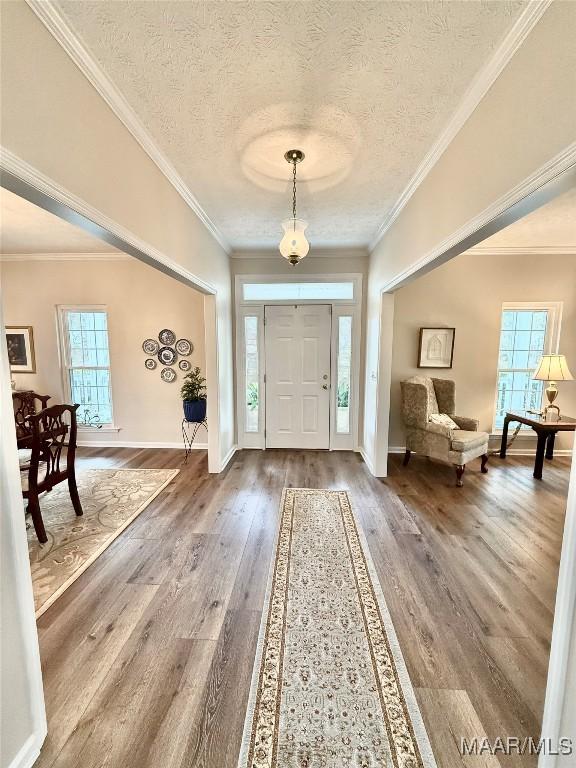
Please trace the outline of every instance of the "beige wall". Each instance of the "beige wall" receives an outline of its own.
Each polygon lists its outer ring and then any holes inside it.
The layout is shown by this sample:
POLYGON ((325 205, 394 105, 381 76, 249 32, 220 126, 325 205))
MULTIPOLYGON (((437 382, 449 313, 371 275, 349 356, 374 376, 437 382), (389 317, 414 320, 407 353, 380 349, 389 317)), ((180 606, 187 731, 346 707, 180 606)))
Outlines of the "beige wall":
MULTIPOLYGON (((512 255, 504 256, 463 254, 395 292, 395 302, 390 425, 390 447, 404 446, 404 433, 400 412, 400 381, 414 375, 421 374, 454 379, 456 383, 457 411, 459 415, 475 417, 480 420, 480 429, 491 432, 493 422, 501 311, 503 302, 563 301, 563 311, 559 351, 566 355, 572 371, 576 375, 576 256, 557 256, 552 260, 532 255, 512 255), (419 328, 436 326, 456 327, 453 369, 424 371, 417 368, 419 328)), ((559 401, 566 415, 576 416, 576 382, 559 383, 559 401)), ((573 433, 558 434, 557 447, 563 449, 572 448, 573 433)), ((515 447, 533 448, 533 438, 527 443, 517 441, 515 447)))
POLYGON ((368 269, 368 255, 366 251, 359 249, 343 250, 334 256, 326 255, 320 256, 314 255, 314 248, 312 247, 309 255, 294 268, 277 252, 258 258, 253 255, 243 257, 236 254, 231 260, 231 269, 234 274, 286 275, 292 277, 296 277, 300 274, 309 275, 324 275, 336 273, 360 273, 367 277, 368 269))
POLYGON ((408 203, 406 207, 372 254, 371 266, 377 267, 380 281, 387 282, 500 197, 574 142, 576 127, 576 47, 573 42, 576 25, 576 2, 553 2, 408 203))
POLYGON ((234 415, 230 268, 227 254, 23 0, 0 4, 1 18, 1 87, 2 91, 1 130, 2 145, 70 192, 161 253, 165 257, 212 286, 216 292, 217 359, 210 355, 209 371, 219 382, 219 402, 208 402, 217 428, 210 435, 221 461, 228 456, 234 442, 234 415))
MULTIPOLYGON (((218 472, 234 448, 234 409, 232 351, 232 316, 229 260, 224 250, 23 0, 0 3, 0 69, 2 101, 0 132, 2 146, 60 186, 60 198, 70 194, 95 209, 131 234, 131 238, 158 250, 165 261, 174 263, 212 286, 217 294, 204 300, 209 315, 207 331, 213 341, 208 345, 206 370, 219 397, 209 400, 211 469, 218 472)), ((14 707, 3 709, 2 729, 13 733, 22 732, 37 746, 43 737, 41 729, 13 694, 14 707)), ((36 684, 37 676, 30 675, 11 678, 11 686, 33 703, 39 701, 36 684)), ((10 516, 21 537, 25 535, 21 501, 1 511, 10 516)), ((16 579, 30 578, 26 559, 15 555, 9 563, 16 579)), ((37 653, 37 641, 28 631, 29 653, 37 653)), ((6 621, 18 626, 21 622, 13 610, 6 621)), ((13 482, 18 483, 17 466, 13 464, 13 482)))
MULTIPOLYGON (((62 197, 69 193, 100 212, 130 233, 131 237, 159 251, 166 262, 172 262, 211 285, 216 292, 216 298, 208 297, 204 303, 210 312, 208 331, 218 343, 209 344, 206 368, 215 390, 218 381, 219 397, 208 402, 212 427, 210 437, 211 468, 218 472, 234 446, 234 414, 230 269, 227 254, 187 204, 23 0, 0 2, 0 69, 2 101, 0 132, 2 146, 59 185, 62 197)), ((20 747, 26 750, 29 740, 37 749, 43 737, 42 728, 16 699, 16 691, 28 700, 31 709, 38 701, 36 672, 11 678, 13 707, 2 709, 2 730, 29 736, 20 747)), ((11 502, 3 514, 10 515, 20 537, 25 536, 21 499, 18 504, 11 502)), ((15 555, 6 566, 13 568, 15 580, 30 578, 25 558, 15 555)), ((37 643, 31 632, 27 632, 29 653, 37 654, 37 643)), ((5 621, 20 627, 22 622, 13 610, 5 621)), ((13 480, 18 483, 17 465, 13 465, 13 480)))
MULTIPOLYGON (((17 388, 29 388, 51 395, 54 402, 62 402, 63 394, 56 325, 56 306, 70 304, 107 305, 114 419, 121 432, 116 433, 93 430, 82 434, 81 440, 123 444, 130 443, 181 444, 182 407, 179 392, 184 374, 175 366, 179 378, 173 383, 165 383, 160 378, 161 364, 153 372, 144 368, 145 355, 140 346, 145 338, 156 338, 162 328, 172 328, 179 338, 184 337, 192 341, 195 350, 188 359, 205 371, 203 296, 193 289, 133 259, 116 260, 4 262, 0 266, 4 318, 7 325, 32 325, 34 330, 37 374, 14 374, 17 388)), ((198 443, 206 443, 206 435, 203 430, 198 436, 198 443)))
POLYGON ((416 262, 572 143, 576 134, 576 47, 573 42, 576 22, 576 2, 553 2, 418 189, 392 226, 371 254, 367 311, 366 382, 364 448, 375 463, 376 474, 386 474, 386 463, 377 461, 378 451, 387 445, 387 423, 389 406, 387 360, 389 356, 382 347, 389 342, 389 336, 381 330, 382 306, 381 291, 388 282, 416 262))

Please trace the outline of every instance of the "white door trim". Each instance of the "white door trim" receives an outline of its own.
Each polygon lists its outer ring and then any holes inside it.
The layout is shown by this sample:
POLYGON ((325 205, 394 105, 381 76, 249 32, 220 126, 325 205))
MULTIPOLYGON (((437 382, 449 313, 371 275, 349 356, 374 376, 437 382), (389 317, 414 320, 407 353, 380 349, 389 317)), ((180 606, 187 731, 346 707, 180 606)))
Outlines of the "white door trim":
POLYGON ((240 274, 235 276, 235 300, 236 402, 237 442, 239 448, 254 448, 265 449, 264 427, 265 399, 265 362, 263 326, 265 305, 286 304, 328 304, 332 306, 331 370, 332 382, 330 409, 330 450, 359 450, 358 432, 360 389, 360 367, 362 336, 362 313, 363 277, 361 273, 343 273, 325 274, 287 275, 240 274), (243 284, 248 283, 289 283, 315 283, 354 282, 353 300, 320 298, 307 300, 277 300, 247 301, 243 299, 243 284), (337 389, 336 368, 338 333, 338 318, 343 315, 352 317, 352 372, 350 386, 351 408, 349 434, 336 433, 336 403, 337 389), (258 317, 259 383, 259 415, 257 432, 247 432, 245 420, 245 356, 244 317, 258 317))
MULTIPOLYGON (((2 569, 2 589, 11 592, 2 600, 3 654, 8 662, 20 657, 21 663, 15 666, 12 685, 19 688, 18 693, 25 702, 28 712, 23 714, 23 729, 28 728, 28 732, 22 735, 23 741, 15 755, 11 756, 10 762, 2 763, 10 768, 28 768, 36 760, 47 733, 47 725, 43 689, 43 684, 34 603, 25 518, 20 476, 10 381, 11 377, 6 345, 2 344, 0 348, 0 403, 1 409, 0 434, 0 505, 2 509, 0 534, 2 569)), ((1 725, 8 732, 17 713, 4 706, 1 725)), ((2 309, 0 305, 0 337, 6 337, 2 309)))
POLYGON ((573 768, 576 764, 576 738, 576 694, 574 690, 574 671, 576 667, 576 571, 573 566, 576 559, 576 443, 575 441, 570 478, 557 588, 544 710, 541 737, 550 740, 550 745, 555 749, 559 747, 561 738, 572 738, 573 755, 557 755, 544 752, 540 756, 538 764, 539 768, 573 768))

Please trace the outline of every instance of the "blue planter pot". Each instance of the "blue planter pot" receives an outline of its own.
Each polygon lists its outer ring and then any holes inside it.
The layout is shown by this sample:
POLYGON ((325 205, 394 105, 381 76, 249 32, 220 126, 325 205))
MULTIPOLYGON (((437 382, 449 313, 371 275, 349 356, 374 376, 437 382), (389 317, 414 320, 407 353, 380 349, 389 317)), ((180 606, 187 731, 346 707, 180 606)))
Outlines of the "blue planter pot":
POLYGON ((184 400, 183 403, 184 415, 187 422, 203 422, 206 416, 206 400, 188 401, 184 400))

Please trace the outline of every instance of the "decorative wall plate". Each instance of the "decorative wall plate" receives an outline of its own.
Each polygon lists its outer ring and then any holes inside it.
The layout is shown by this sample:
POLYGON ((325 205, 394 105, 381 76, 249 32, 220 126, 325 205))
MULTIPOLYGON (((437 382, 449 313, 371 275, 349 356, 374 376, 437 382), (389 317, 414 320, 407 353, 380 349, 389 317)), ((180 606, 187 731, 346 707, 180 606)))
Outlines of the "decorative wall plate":
POLYGON ((145 367, 150 370, 151 370, 155 369, 157 365, 157 361, 155 359, 151 358, 147 358, 145 361, 145 367))
POLYGON ((176 340, 176 335, 172 330, 168 329, 164 329, 159 332, 158 338, 161 344, 166 346, 167 345, 173 345, 176 340))
POLYGON ((185 356, 189 356, 193 349, 193 345, 189 340, 185 339, 179 339, 175 345, 176 350, 180 355, 185 356))
POLYGON ((180 370, 185 371, 187 372, 191 370, 192 366, 189 360, 185 359, 183 359, 179 361, 178 365, 180 369, 180 370))
POLYGON ((176 372, 171 368, 166 367, 162 369, 161 374, 161 379, 166 382, 171 383, 176 379, 176 372))
POLYGON ((153 339, 147 339, 143 342, 142 347, 143 351, 148 355, 156 355, 159 349, 159 345, 157 341, 153 339))
POLYGON ((177 354, 175 350, 171 347, 166 346, 161 348, 158 352, 158 358, 160 362, 164 365, 173 365, 177 358, 177 354))

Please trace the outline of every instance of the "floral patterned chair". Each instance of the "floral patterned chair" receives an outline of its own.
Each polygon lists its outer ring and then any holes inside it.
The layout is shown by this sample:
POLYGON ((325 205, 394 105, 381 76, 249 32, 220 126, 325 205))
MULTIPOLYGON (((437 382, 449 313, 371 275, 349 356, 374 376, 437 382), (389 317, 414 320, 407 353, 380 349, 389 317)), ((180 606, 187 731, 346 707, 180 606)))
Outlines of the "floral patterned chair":
POLYGON ((479 422, 475 419, 455 415, 455 381, 449 380, 417 376, 401 382, 402 398, 402 412, 406 430, 406 454, 404 460, 404 467, 408 464, 412 451, 428 457, 452 463, 456 470, 456 483, 459 487, 463 485, 462 478, 467 462, 481 456, 481 473, 487 473, 488 449, 489 433, 477 431, 479 422), (433 421, 453 422, 451 426, 433 421))

